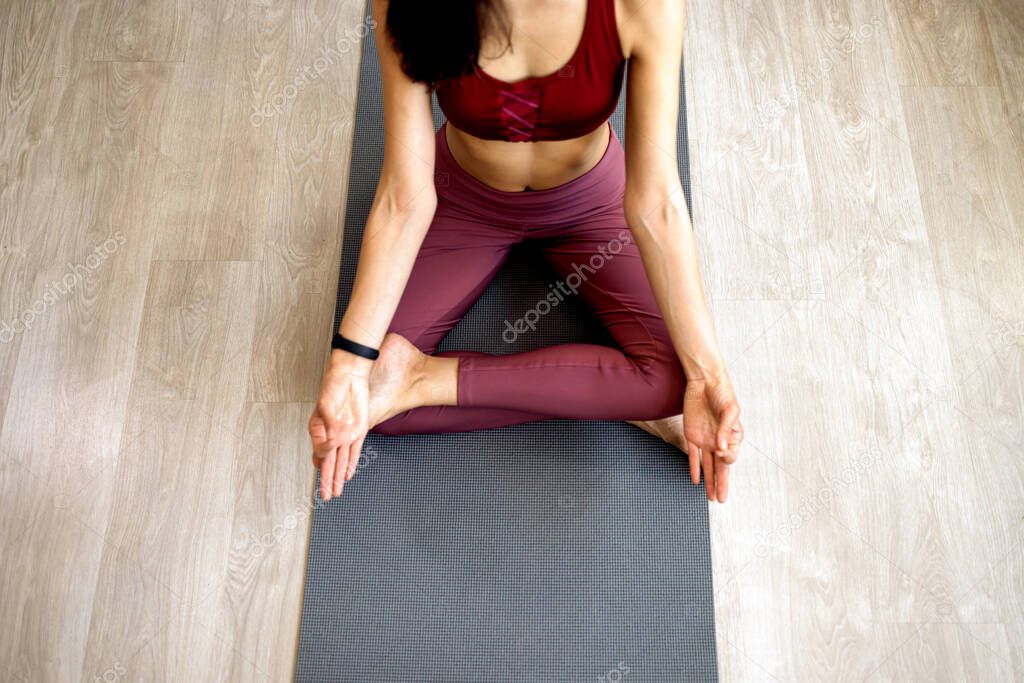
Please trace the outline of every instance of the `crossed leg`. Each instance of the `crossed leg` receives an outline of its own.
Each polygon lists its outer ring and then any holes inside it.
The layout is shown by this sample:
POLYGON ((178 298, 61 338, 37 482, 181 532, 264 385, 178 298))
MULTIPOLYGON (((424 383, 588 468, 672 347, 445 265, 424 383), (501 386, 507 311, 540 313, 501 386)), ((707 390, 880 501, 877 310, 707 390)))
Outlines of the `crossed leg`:
POLYGON ((561 344, 521 353, 495 356, 460 350, 436 354, 437 345, 477 300, 506 259, 511 246, 523 238, 522 231, 489 226, 439 207, 416 262, 389 330, 407 340, 424 354, 457 358, 457 405, 423 405, 398 413, 370 429, 383 435, 466 431, 555 418, 625 420, 655 420, 680 414, 685 378, 644 271, 640 256, 620 210, 604 211, 571 228, 530 234, 543 241, 545 256, 566 284, 567 296, 580 296, 609 332, 619 348, 590 344, 561 344))

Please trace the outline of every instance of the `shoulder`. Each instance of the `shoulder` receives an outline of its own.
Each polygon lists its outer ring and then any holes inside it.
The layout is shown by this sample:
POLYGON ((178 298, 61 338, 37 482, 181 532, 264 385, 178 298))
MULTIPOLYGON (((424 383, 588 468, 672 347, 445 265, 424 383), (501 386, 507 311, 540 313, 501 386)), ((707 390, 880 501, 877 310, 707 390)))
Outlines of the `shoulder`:
POLYGON ((682 40, 685 20, 685 0, 610 0, 615 4, 616 20, 623 49, 627 57, 641 56, 644 52, 657 49, 667 43, 671 45, 682 40))

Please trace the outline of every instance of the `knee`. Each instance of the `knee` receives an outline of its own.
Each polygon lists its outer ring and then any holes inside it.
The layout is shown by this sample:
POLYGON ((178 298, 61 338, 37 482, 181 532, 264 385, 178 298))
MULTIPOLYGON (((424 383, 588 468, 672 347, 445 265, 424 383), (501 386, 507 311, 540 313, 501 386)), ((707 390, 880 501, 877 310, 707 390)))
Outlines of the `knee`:
POLYGON ((683 407, 683 399, 686 382, 685 375, 681 365, 673 355, 669 362, 652 363, 643 370, 646 383, 637 408, 642 415, 639 419, 649 420, 660 419, 680 414, 683 407))

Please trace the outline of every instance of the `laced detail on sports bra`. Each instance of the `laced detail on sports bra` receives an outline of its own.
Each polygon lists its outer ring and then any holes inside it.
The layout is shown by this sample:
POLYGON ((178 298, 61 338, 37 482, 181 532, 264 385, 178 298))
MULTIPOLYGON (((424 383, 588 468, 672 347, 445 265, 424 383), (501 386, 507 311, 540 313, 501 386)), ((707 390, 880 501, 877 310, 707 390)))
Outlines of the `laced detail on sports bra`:
POLYGON ((520 142, 573 139, 585 135, 602 125, 615 109, 619 99, 626 61, 621 49, 615 18, 614 0, 588 0, 583 32, 574 54, 559 70, 551 74, 509 82, 494 78, 474 64, 473 73, 439 83, 436 89, 439 106, 453 126, 479 138, 520 142))

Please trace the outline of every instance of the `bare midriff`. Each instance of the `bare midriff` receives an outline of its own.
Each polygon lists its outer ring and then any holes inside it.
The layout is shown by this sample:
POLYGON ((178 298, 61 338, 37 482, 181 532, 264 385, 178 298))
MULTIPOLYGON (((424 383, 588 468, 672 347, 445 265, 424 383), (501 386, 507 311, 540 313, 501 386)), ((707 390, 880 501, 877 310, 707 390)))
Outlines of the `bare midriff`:
POLYGON ((609 141, 610 130, 608 124, 603 124, 593 131, 581 137, 566 140, 527 142, 511 142, 478 138, 456 128, 449 122, 446 127, 446 139, 453 158, 461 168, 484 184, 501 191, 543 190, 556 187, 583 175, 596 166, 606 151, 609 141))

